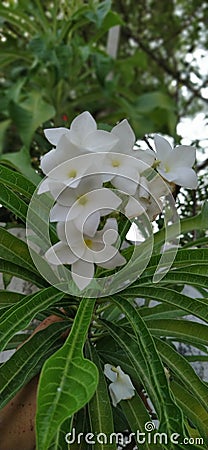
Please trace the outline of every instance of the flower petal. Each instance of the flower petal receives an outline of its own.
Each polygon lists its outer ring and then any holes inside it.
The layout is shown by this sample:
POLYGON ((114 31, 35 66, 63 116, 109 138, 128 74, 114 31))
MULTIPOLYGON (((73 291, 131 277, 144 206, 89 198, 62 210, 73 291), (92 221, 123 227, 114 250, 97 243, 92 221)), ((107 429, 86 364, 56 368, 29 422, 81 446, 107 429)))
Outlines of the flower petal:
POLYGON ((77 221, 78 223, 78 229, 83 229, 83 233, 88 236, 92 238, 95 234, 98 228, 100 221, 100 213, 97 211, 95 211, 95 212, 89 215, 85 221, 81 226, 81 228, 80 228, 80 224, 76 219, 75 222, 77 226, 77 221))
POLYGON ((122 202, 122 200, 111 190, 107 188, 103 188, 89 193, 91 197, 93 203, 94 211, 97 210, 105 209, 106 208, 112 211, 112 210, 116 210, 118 207, 122 202))
POLYGON ((157 153, 157 159, 162 161, 165 162, 169 157, 172 151, 172 148, 170 144, 166 139, 159 135, 155 135, 154 137, 154 141, 157 153))
POLYGON ((132 156, 136 157, 138 160, 142 161, 142 162, 147 164, 147 167, 145 168, 148 168, 152 166, 154 162, 156 157, 156 153, 152 150, 148 149, 144 150, 140 149, 139 150, 135 149, 132 156))
POLYGON ((118 141, 118 139, 110 133, 106 131, 102 130, 97 130, 93 133, 89 134, 86 138, 84 142, 85 146, 89 151, 94 152, 107 152, 113 148, 114 146, 118 141))
POLYGON ((57 154, 55 148, 47 153, 42 157, 41 156, 40 165, 41 169, 43 172, 43 173, 47 175, 54 166, 54 161, 56 161, 57 154))
POLYGON ((40 165, 43 172, 53 178, 53 169, 54 169, 62 164, 63 162, 71 160, 73 158, 77 158, 75 157, 80 156, 80 149, 71 142, 68 138, 66 134, 60 138, 60 139, 57 145, 57 147, 46 154, 41 158, 41 163, 40 165))
POLYGON ((161 175, 166 179, 169 181, 184 187, 188 189, 196 189, 198 184, 198 181, 197 176, 194 170, 190 168, 186 167, 180 167, 182 168, 178 168, 174 171, 172 171, 168 173, 161 173, 164 171, 160 171, 161 175))
POLYGON ((130 197, 128 202, 125 208, 125 215, 129 218, 134 218, 139 216, 144 213, 146 208, 145 204, 142 200, 139 200, 133 197, 130 197))
POLYGON ((59 242, 50 248, 48 250, 45 254, 45 257, 49 263, 56 265, 69 264, 71 264, 77 261, 77 257, 70 249, 67 244, 62 242, 59 242))
POLYGON ((112 368, 113 366, 109 364, 105 364, 104 367, 104 374, 110 381, 115 382, 117 378, 117 376, 116 372, 112 371, 112 368))
POLYGON ((83 146, 83 142, 84 142, 86 137, 89 133, 93 133, 97 128, 97 126, 96 122, 92 116, 87 110, 79 115, 72 121, 71 126, 70 128, 72 141, 77 145, 79 146, 83 146))
POLYGON ((135 141, 135 136, 133 131, 131 127, 126 119, 124 119, 124 120, 114 127, 111 131, 111 133, 119 138, 118 142, 113 149, 113 151, 120 153, 128 154, 132 151, 135 141))
POLYGON ((44 178, 42 182, 40 183, 38 188, 38 192, 37 192, 39 196, 41 194, 49 191, 49 185, 48 178, 44 178))
POLYGON ((94 264, 90 262, 86 262, 79 259, 78 261, 73 264, 72 265, 71 270, 72 268, 72 277, 75 283, 78 287, 81 291, 82 290, 87 286, 88 286, 93 278, 94 274, 94 264))
POLYGON ((59 127, 57 128, 53 128, 45 129, 44 131, 45 137, 46 135, 47 140, 55 146, 57 145, 60 139, 63 135, 68 134, 70 133, 68 129, 63 127, 59 127))
POLYGON ((109 385, 109 389, 112 400, 113 406, 115 406, 122 400, 126 400, 132 398, 135 394, 135 389, 131 385, 132 384, 130 379, 127 374, 126 376, 130 381, 131 384, 127 384, 129 383, 127 381, 123 382, 122 383, 118 381, 114 382, 109 385))
POLYGON ((70 214, 70 208, 68 207, 63 206, 56 203, 53 207, 50 212, 50 221, 53 222, 65 222, 67 218, 68 214, 70 214))
POLYGON ((130 176, 130 177, 122 175, 121 176, 119 175, 115 176, 111 181, 111 183, 116 189, 120 190, 125 193, 130 195, 134 195, 136 191, 138 185, 139 177, 139 173, 135 173, 134 175, 133 172, 130 176), (137 180, 136 182, 136 178, 137 176, 137 180))
POLYGON ((196 150, 194 147, 182 145, 180 145, 173 149, 173 150, 168 160, 168 164, 169 164, 172 170, 179 167, 192 167, 195 161, 196 157, 196 150))
POLYGON ((65 223, 63 222, 58 222, 56 227, 57 233, 59 240, 66 243, 67 244, 65 229, 65 223))
POLYGON ((48 180, 49 190, 52 196, 55 200, 58 200, 59 196, 67 189, 65 184, 59 182, 55 180, 51 180, 49 177, 48 180))
POLYGON ((115 255, 110 259, 108 261, 99 263, 97 261, 97 265, 103 268, 108 269, 113 269, 117 267, 119 267, 125 264, 126 263, 126 259, 117 251, 115 255))

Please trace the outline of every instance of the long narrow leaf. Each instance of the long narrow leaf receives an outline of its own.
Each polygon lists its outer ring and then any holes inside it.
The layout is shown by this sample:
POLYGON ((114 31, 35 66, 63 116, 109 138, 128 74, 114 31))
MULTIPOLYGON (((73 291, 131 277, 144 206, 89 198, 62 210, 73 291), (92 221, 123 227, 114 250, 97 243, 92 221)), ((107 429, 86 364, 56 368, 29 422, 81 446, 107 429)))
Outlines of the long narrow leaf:
POLYGON ((208 397, 208 388, 205 383, 201 380, 195 372, 191 365, 187 362, 186 358, 181 355, 169 345, 161 339, 155 338, 155 342, 158 350, 160 353, 161 357, 165 363, 170 368, 172 372, 176 374, 177 376, 184 384, 195 396, 195 398, 199 400, 203 405, 205 409, 208 409, 207 399, 208 397))
MULTIPOLYGON (((148 370, 151 381, 159 402, 160 408, 159 414, 161 431, 165 427, 168 431, 168 435, 173 430, 178 420, 180 420, 182 426, 182 417, 179 409, 172 399, 164 369, 157 351, 153 338, 146 327, 145 323, 139 314, 138 310, 129 303, 121 298, 116 300, 112 298, 112 299, 127 317, 133 328, 136 333, 136 336, 140 347, 144 357, 148 363, 148 370)), ((181 425, 179 430, 182 430, 181 425)))
POLYGON ((105 440, 103 440, 103 443, 96 440, 95 439, 94 450, 105 450, 109 449, 116 450, 116 446, 114 442, 110 444, 109 439, 110 435, 114 432, 112 411, 110 403, 108 394, 106 381, 104 376, 103 369, 101 365, 99 357, 96 351, 92 346, 88 345, 87 348, 87 355, 94 363, 97 367, 99 372, 99 380, 97 388, 94 395, 89 403, 88 408, 91 427, 91 430, 95 437, 99 433, 104 433, 107 442, 105 445, 105 440))
POLYGON ((6 185, 19 193, 23 194, 27 199, 30 199, 33 194, 36 187, 31 181, 27 179, 21 174, 2 165, 0 165, 0 182, 6 185))
POLYGON ((62 343, 60 337, 62 332, 67 329, 68 324, 62 321, 50 325, 46 328, 36 333, 24 343, 0 369, 0 408, 2 408, 16 393, 24 385, 28 382, 40 371, 45 360, 60 347, 62 343))
POLYGON ((130 287, 125 290, 121 294, 123 298, 139 297, 161 301, 177 307, 185 311, 190 314, 194 315, 206 321, 208 320, 208 306, 206 300, 200 299, 193 299, 172 289, 158 286, 159 285, 154 285, 154 288, 149 286, 138 286, 130 287))
POLYGON ((37 426, 37 450, 47 450, 60 425, 70 416, 71 416, 88 402, 94 393, 98 382, 98 374, 97 367, 90 361, 83 358, 83 348, 88 330, 92 317, 95 301, 91 300, 83 299, 80 305, 77 313, 70 333, 63 347, 45 363, 43 369, 40 380, 38 396, 38 401, 36 422, 37 426))
POLYGON ((35 316, 39 312, 47 308, 52 305, 63 297, 64 293, 59 291, 51 286, 50 288, 44 289, 35 294, 30 295, 23 298, 17 305, 13 305, 10 309, 3 314, 1 318, 0 337, 0 349, 2 350, 10 339, 19 331, 25 328, 35 316))
POLYGON ((26 221, 27 209, 27 204, 15 193, 8 187, 1 183, 0 184, 0 203, 4 206, 11 211, 24 222, 26 221))
POLYGON ((172 380, 171 384, 171 388, 177 400, 184 412, 191 421, 197 427, 200 434, 204 440, 204 444, 208 444, 208 413, 204 409, 198 400, 192 395, 183 387, 178 383, 172 380))
POLYGON ((2 258, 13 263, 32 271, 37 272, 37 270, 33 262, 28 249, 26 243, 14 236, 6 230, 0 226, 0 253, 2 258))
POLYGON ((43 279, 35 273, 17 265, 7 261, 0 259, 0 272, 5 273, 30 282, 40 288, 48 286, 48 283, 43 279))
POLYGON ((176 320, 172 319, 171 321, 165 319, 148 321, 147 325, 152 334, 156 336, 169 336, 182 339, 191 343, 197 343, 207 345, 208 341, 208 327, 205 325, 191 321, 187 320, 176 320))

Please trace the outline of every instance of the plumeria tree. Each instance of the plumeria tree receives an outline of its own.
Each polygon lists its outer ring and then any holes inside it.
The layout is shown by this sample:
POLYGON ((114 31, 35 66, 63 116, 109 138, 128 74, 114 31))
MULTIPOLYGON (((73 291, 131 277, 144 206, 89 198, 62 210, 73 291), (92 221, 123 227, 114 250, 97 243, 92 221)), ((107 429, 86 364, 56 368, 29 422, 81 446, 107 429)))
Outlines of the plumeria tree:
POLYGON ((197 173, 206 166, 196 162, 196 147, 181 144, 176 133, 176 125, 183 110, 191 111, 196 102, 201 109, 205 97, 189 78, 187 67, 177 49, 186 54, 187 48, 182 43, 184 21, 190 20, 187 42, 195 45, 201 34, 194 27, 195 23, 203 24, 204 6, 182 2, 168 3, 166 10, 162 4, 125 2, 114 5, 109 1, 75 2, 3 2, 0 8, 2 30, 1 45, 4 50, 1 57, 3 102, 1 122, 2 152, 0 170, 0 198, 3 222, 0 228, 0 267, 5 289, 0 292, 1 323, 0 328, 0 350, 16 350, 0 368, 0 450, 125 449, 168 450, 183 449, 185 444, 193 449, 206 449, 208 424, 207 403, 207 382, 198 376, 191 363, 199 360, 207 363, 207 237, 208 203, 196 200, 199 191, 204 192, 205 186, 197 173), (151 45, 146 34, 150 5, 161 10, 162 23, 175 19, 158 37, 158 15, 153 15, 150 29, 151 45), (13 291, 7 286, 12 276, 33 284, 34 290, 28 295, 13 291), (185 215, 177 196, 194 199, 195 210, 185 215), (24 240, 15 236, 9 231, 14 224, 25 231, 24 240), (198 353, 182 355, 179 348, 181 343, 191 346, 198 353), (195 294, 194 299, 187 294, 186 286, 191 286, 195 294), (188 97, 179 90, 182 83, 189 92, 188 97), (137 34, 138 13, 141 33, 137 34), (163 46, 154 53, 155 44, 163 46))

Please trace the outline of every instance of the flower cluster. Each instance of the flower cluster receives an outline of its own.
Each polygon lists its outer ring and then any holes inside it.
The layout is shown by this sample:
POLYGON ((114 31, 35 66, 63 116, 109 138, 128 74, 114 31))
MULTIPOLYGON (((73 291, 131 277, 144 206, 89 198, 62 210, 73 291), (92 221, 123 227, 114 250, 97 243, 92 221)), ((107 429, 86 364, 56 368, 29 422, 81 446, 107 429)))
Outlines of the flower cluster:
POLYGON ((123 212, 129 220, 145 213, 151 222, 162 209, 162 199, 168 192, 168 186, 173 183, 190 188, 196 188, 197 182, 196 174, 192 168, 195 158, 195 149, 183 145, 172 149, 167 141, 162 136, 155 136, 155 142, 156 152, 148 150, 135 150, 135 135, 127 120, 124 120, 113 128, 110 132, 98 129, 94 119, 87 110, 74 119, 69 130, 63 127, 45 130, 46 137, 53 147, 41 160, 41 169, 46 176, 39 188, 38 193, 50 192, 55 202, 50 214, 50 221, 57 222, 57 231, 59 242, 53 246, 46 252, 45 256, 49 263, 56 265, 67 264, 71 265, 72 278, 81 291, 88 286, 94 276, 96 265, 110 270, 125 264, 125 259, 118 250, 118 225, 114 213, 118 210, 123 212), (125 202, 122 198, 125 193, 125 202))

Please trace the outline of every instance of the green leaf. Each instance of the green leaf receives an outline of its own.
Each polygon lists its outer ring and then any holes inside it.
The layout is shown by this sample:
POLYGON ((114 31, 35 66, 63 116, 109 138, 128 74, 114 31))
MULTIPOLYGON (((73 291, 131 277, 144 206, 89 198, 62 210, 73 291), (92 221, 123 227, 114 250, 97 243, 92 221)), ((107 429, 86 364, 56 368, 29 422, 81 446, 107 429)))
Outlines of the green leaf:
POLYGON ((207 403, 208 393, 208 389, 206 385, 197 375, 192 367, 183 356, 178 353, 174 348, 160 339, 156 338, 155 339, 156 346, 163 360, 171 370, 179 378, 195 397, 195 398, 199 400, 206 410, 208 408, 207 403))
POLYGON ((1 258, 5 258, 4 259, 29 270, 38 273, 35 267, 32 259, 28 250, 26 243, 16 237, 0 226, 0 246, 1 258))
POLYGON ((18 28, 24 32, 29 31, 27 32, 34 31, 32 32, 37 32, 37 30, 35 25, 32 20, 28 20, 28 15, 24 13, 23 12, 21 8, 8 8, 8 6, 5 7, 5 6, 1 4, 0 7, 0 16, 1 16, 10 23, 14 25, 18 28))
MULTIPOLYGON (((67 418, 58 428, 56 434, 48 450, 66 450, 70 448, 67 444, 65 438, 68 432, 69 434, 71 427, 72 418, 67 418)), ((78 449, 81 450, 81 449, 82 448, 78 449)))
POLYGON ((15 303, 22 299, 26 295, 15 292, 3 290, 0 290, 0 307, 9 306, 10 306, 15 303))
POLYGON ((0 408, 3 408, 14 395, 40 371, 45 360, 60 347, 63 343, 60 338, 62 332, 66 330, 69 324, 65 321, 54 323, 44 329, 39 331, 32 336, 24 343, 21 346, 0 369, 1 378, 0 379, 0 408))
MULTIPOLYGON (((3 280, 3 284, 5 289, 7 289, 7 288, 10 283, 12 279, 12 275, 5 273, 2 274, 3 280)), ((1 245, 0 247, 1 249, 1 245)))
POLYGON ((5 120, 0 122, 0 153, 2 152, 3 148, 4 139, 5 133, 7 129, 11 122, 11 120, 9 119, 5 120))
POLYGON ((20 300, 17 305, 13 305, 10 309, 3 314, 1 318, 0 339, 0 349, 2 350, 10 339, 19 331, 20 331, 27 327, 36 314, 41 311, 58 301, 64 296, 64 293, 59 291, 51 286, 50 288, 44 289, 35 294, 29 295, 20 300))
POLYGON ((5 164, 11 166, 21 173, 29 180, 36 185, 40 184, 41 178, 39 174, 32 168, 31 163, 31 158, 28 149, 24 146, 20 151, 16 152, 5 153, 1 156, 0 160, 2 164, 5 164))
MULTIPOLYGON (((180 221, 181 230, 180 234, 184 234, 190 231, 195 230, 203 230, 207 228, 208 216, 208 201, 205 201, 202 207, 202 208, 201 212, 197 215, 196 216, 187 218, 180 221)), ((155 246, 162 245, 162 244, 165 240, 166 231, 164 228, 155 233, 154 236, 155 246)), ((176 230, 178 229, 178 225, 179 224, 175 223, 168 227, 169 233, 172 233, 173 237, 176 233, 177 236, 176 230)))
POLYGON ((100 1, 96 9, 89 11, 86 12, 85 15, 88 19, 96 24, 98 28, 100 28, 105 17, 109 11, 111 7, 111 0, 103 0, 101 3, 100 1))
POLYGON ((147 325, 149 329, 154 336, 169 336, 181 339, 187 342, 194 344, 202 344, 207 345, 208 339, 208 326, 188 320, 173 320, 160 319, 156 320, 148 321, 147 325))
POLYGON ((27 208, 27 204, 21 199, 10 189, 6 186, 3 185, 5 184, 0 183, 0 203, 8 209, 14 213, 14 214, 25 222, 26 220, 27 208))
MULTIPOLYGON (((36 186, 29 180, 23 176, 21 174, 1 165, 0 166, 0 182, 6 185, 14 190, 18 193, 19 193, 23 194, 29 201, 34 192, 36 186)), ((40 177, 39 176, 39 181, 41 181, 40 177)))
MULTIPOLYGON (((198 267, 194 266, 188 267, 184 267, 179 270, 172 270, 170 269, 166 275, 160 281, 160 287, 164 284, 173 284, 173 283, 185 285, 186 284, 193 286, 206 288, 207 286, 207 278, 206 274, 208 273, 208 266, 206 265, 205 264, 203 268, 201 265, 201 272, 200 270, 200 266, 198 267), (201 274, 197 273, 200 271, 201 274), (204 273, 206 275, 203 275, 203 271, 204 273)), ((147 277, 142 276, 140 280, 139 284, 144 285, 149 285, 152 280, 149 276, 147 277)))
POLYGON ((208 320, 208 306, 207 302, 203 298, 197 299, 193 299, 172 289, 164 287, 160 287, 156 284, 153 286, 146 286, 142 287, 140 285, 128 288, 121 294, 123 298, 132 298, 139 297, 161 301, 177 307, 206 321, 208 320))
POLYGON ((173 380, 170 385, 172 391, 177 399, 178 403, 184 412, 184 413, 193 424, 197 427, 200 434, 204 439, 204 443, 208 443, 208 437, 207 433, 208 427, 208 414, 195 396, 194 396, 178 383, 173 380))
POLYGON ((174 318, 178 318, 185 315, 187 313, 186 312, 173 306, 165 304, 156 304, 158 305, 147 307, 143 306, 139 309, 140 314, 143 318, 145 321, 153 319, 163 318, 170 319, 174 318))
POLYGON ((25 101, 20 104, 18 104, 12 101, 10 104, 10 113, 13 120, 18 130, 23 143, 28 149, 29 147, 34 133, 39 126, 50 119, 55 115, 55 110, 53 106, 45 102, 42 97, 42 93, 37 91, 30 91, 28 97, 25 101))
POLYGON ((101 365, 99 357, 94 347, 93 347, 88 344, 87 349, 87 356, 92 360, 97 367, 99 372, 99 380, 97 388, 95 393, 88 405, 89 416, 90 418, 91 430, 95 437, 99 433, 104 433, 107 439, 107 443, 101 443, 96 440, 95 439, 94 450, 105 450, 109 449, 116 450, 115 442, 111 444, 109 442, 109 438, 110 434, 114 432, 112 411, 109 399, 108 391, 103 369, 101 365))
POLYGON ((0 272, 10 274, 17 277, 18 278, 31 282, 40 288, 48 286, 48 283, 43 279, 35 273, 28 270, 10 262, 0 259, 0 272))
POLYGON ((168 435, 173 431, 175 431, 179 420, 180 422, 180 431, 182 431, 182 416, 179 409, 172 399, 163 366, 151 335, 146 327, 145 323, 139 314, 138 310, 127 301, 120 297, 119 299, 112 299, 122 311, 128 319, 136 335, 136 339, 141 350, 143 357, 148 362, 148 376, 157 397, 157 405, 154 405, 158 412, 160 423, 160 431, 168 430, 168 435))
POLYGON ((142 95, 137 98, 135 106, 136 106, 137 111, 141 112, 142 113, 148 113, 154 109, 157 108, 164 108, 162 109, 173 111, 175 107, 171 97, 159 91, 155 91, 153 92, 149 92, 142 95))
POLYGON ((85 407, 81 409, 74 415, 73 420, 73 427, 71 431, 72 431, 72 435, 67 437, 71 442, 69 446, 67 447, 71 450, 90 450, 90 448, 93 448, 91 444, 87 445, 84 438, 81 438, 78 442, 78 438, 76 441, 76 434, 83 433, 79 436, 85 436, 89 432, 90 428, 89 416, 87 412, 87 407, 85 407))
MULTIPOLYGON (((128 400, 123 400, 121 403, 121 407, 129 424, 131 432, 135 433, 135 436, 137 436, 137 432, 146 434, 146 430, 145 425, 147 423, 152 422, 151 418, 140 397, 136 392, 135 395, 132 399, 128 400)), ((153 443, 153 437, 150 444, 148 443, 146 438, 144 444, 141 445, 144 450, 162 450, 162 447, 153 443)), ((141 441, 143 441, 144 434, 143 436, 140 436, 141 441)), ((155 432, 151 431, 151 436, 153 436, 155 432)))
POLYGON ((90 361, 83 357, 83 347, 85 342, 86 336, 91 320, 95 302, 92 300, 83 299, 80 305, 77 313, 70 333, 63 347, 45 363, 41 374, 38 394, 36 426, 37 426, 37 450, 47 450, 50 443, 62 422, 81 408, 90 400, 95 391, 98 381, 98 372, 96 366, 90 361))

